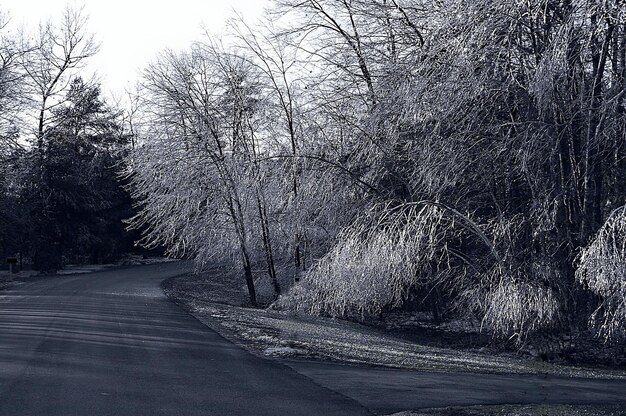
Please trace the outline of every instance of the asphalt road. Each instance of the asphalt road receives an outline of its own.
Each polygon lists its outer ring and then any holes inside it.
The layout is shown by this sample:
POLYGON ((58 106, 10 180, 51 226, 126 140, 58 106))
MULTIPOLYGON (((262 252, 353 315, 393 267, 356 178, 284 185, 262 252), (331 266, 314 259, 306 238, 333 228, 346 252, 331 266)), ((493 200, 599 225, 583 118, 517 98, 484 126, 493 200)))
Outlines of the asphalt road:
POLYGON ((567 378, 548 376, 479 374, 473 373, 433 373, 381 368, 374 368, 318 362, 295 361, 289 364, 295 370, 319 384, 356 400, 377 414, 387 415, 409 409, 436 408, 452 406, 488 405, 505 404, 557 404, 588 405, 626 404, 626 380, 614 380, 567 378))
POLYGON ((458 405, 548 403, 579 404, 626 403, 626 380, 591 380, 553 377, 431 373, 305 361, 271 361, 256 357, 227 341, 167 300, 160 289, 160 281, 186 271, 183 264, 171 263, 71 276, 44 278, 26 282, 0 294, 0 415, 64 415, 206 415, 273 415, 367 415, 369 409, 378 414, 387 414, 409 409, 458 405))
POLYGON ((0 415, 14 416, 129 415, 221 415, 365 415, 369 412, 355 401, 318 385, 285 365, 255 357, 227 341, 167 300, 160 289, 159 282, 168 277, 181 273, 182 264, 167 264, 43 279, 24 283, 0 294, 0 415))

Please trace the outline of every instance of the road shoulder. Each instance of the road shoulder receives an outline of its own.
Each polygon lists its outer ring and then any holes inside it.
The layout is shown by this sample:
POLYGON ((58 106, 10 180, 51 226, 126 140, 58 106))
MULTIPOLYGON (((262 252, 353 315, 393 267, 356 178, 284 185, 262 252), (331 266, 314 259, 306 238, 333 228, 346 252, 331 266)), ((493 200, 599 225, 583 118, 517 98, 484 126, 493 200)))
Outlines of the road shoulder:
POLYGON ((207 277, 187 275, 163 281, 162 287, 169 298, 202 322, 228 339, 257 355, 277 359, 327 361, 369 366, 377 366, 434 372, 534 375, 605 379, 626 379, 626 371, 576 367, 543 362, 529 357, 503 353, 496 355, 480 349, 458 349, 411 342, 380 329, 341 320, 271 310, 242 307, 235 304, 239 300, 238 287, 234 285, 228 271, 223 271, 224 276, 219 276, 220 270, 216 269, 207 277))
POLYGON ((352 398, 378 414, 391 414, 408 409, 424 409, 402 416, 500 415, 536 416, 541 415, 592 415, 609 416, 626 414, 621 404, 626 378, 623 372, 568 367, 508 356, 493 356, 477 351, 458 350, 411 343, 377 329, 341 320, 298 315, 271 310, 248 308, 227 303, 241 294, 226 270, 224 278, 211 280, 189 275, 164 280, 162 287, 169 298, 200 321, 224 337, 258 356, 280 361, 318 384, 352 398), (496 403, 527 403, 522 406, 500 405, 496 403), (570 403, 570 407, 559 405, 563 402, 570 403))

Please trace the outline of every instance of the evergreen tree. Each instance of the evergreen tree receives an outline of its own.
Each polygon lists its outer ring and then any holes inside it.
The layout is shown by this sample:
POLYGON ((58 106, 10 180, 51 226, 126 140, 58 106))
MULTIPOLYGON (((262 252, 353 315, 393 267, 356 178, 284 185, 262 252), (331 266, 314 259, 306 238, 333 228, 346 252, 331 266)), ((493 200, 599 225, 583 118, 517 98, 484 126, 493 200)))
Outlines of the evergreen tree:
POLYGON ((129 138, 123 131, 117 113, 107 106, 100 96, 99 86, 85 83, 81 78, 75 78, 72 82, 64 103, 53 111, 52 124, 44 134, 47 139, 42 153, 38 148, 39 155, 31 154, 26 159, 30 166, 24 200, 31 219, 30 241, 35 268, 44 271, 52 271, 61 268, 65 262, 90 262, 97 263, 110 260, 131 243, 125 235, 122 219, 130 214, 130 201, 117 178, 117 172, 129 138))

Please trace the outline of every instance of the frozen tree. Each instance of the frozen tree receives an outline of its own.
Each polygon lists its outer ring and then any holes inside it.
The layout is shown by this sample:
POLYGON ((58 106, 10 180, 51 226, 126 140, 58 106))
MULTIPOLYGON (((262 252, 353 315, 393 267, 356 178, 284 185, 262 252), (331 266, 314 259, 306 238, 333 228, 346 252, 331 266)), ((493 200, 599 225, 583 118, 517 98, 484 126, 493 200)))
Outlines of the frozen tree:
POLYGON ((174 252, 193 255, 201 266, 216 256, 236 256, 240 258, 251 303, 256 305, 256 294, 252 272, 253 229, 260 225, 269 274, 279 290, 272 267, 271 239, 267 222, 266 200, 263 191, 263 175, 258 159, 264 151, 255 118, 260 99, 257 95, 256 79, 253 69, 245 59, 225 51, 216 42, 196 43, 189 52, 179 54, 167 52, 146 71, 143 85, 146 103, 151 113, 143 145, 138 146, 131 158, 133 193, 142 203, 142 210, 132 223, 137 227, 148 226, 148 232, 143 242, 149 245, 157 243, 166 245, 174 252))
POLYGON ((437 269, 437 261, 446 258, 449 254, 443 244, 446 234, 452 225, 444 219, 444 210, 435 205, 427 204, 393 207, 377 207, 340 233, 337 244, 308 272, 305 280, 286 297, 279 300, 279 306, 315 313, 343 317, 376 315, 386 308, 404 303, 412 290, 422 285, 443 271, 437 269))
MULTIPOLYGON (((438 268, 454 270, 457 266, 467 271, 447 274, 446 293, 462 311, 472 311, 495 333, 523 340, 529 335, 557 326, 573 326, 587 313, 575 299, 586 296, 575 282, 573 264, 576 250, 588 240, 590 231, 599 228, 598 219, 608 214, 599 208, 619 204, 623 198, 624 150, 620 60, 621 42, 617 37, 622 5, 560 2, 523 2, 515 3, 450 1, 425 7, 430 21, 409 20, 418 53, 391 61, 392 71, 380 71, 379 60, 368 60, 369 73, 376 73, 373 84, 377 103, 350 124, 360 127, 349 153, 359 180, 366 180, 375 196, 408 202, 426 199, 439 202, 473 219, 501 254, 498 262, 486 262, 482 248, 471 241, 455 247, 467 264, 456 265, 442 256, 438 268), (368 164, 366 169, 355 168, 359 163, 368 164)), ((319 13, 327 19, 337 14, 337 23, 359 15, 357 3, 339 3, 327 7, 321 2, 304 2, 297 7, 308 7, 315 23, 319 13)), ((340 274, 342 261, 335 261, 335 269, 318 269, 302 287, 331 279, 333 275, 349 276, 349 263, 340 274)), ((352 241, 349 232, 338 241, 335 254, 352 241)), ((337 144, 344 135, 326 129, 337 144)), ((444 238, 441 244, 451 246, 456 240, 444 238)))
MULTIPOLYGON (((264 88, 268 91, 267 110, 266 114, 272 119, 278 121, 268 126, 275 141, 277 154, 285 154, 290 165, 291 188, 289 197, 291 217, 299 219, 293 222, 294 230, 293 256, 296 269, 305 268, 305 263, 306 254, 303 250, 303 242, 307 240, 306 231, 299 213, 303 209, 299 186, 301 170, 299 157, 303 147, 299 140, 302 135, 298 117, 298 104, 295 99, 298 92, 298 82, 297 75, 293 73, 297 67, 296 48, 291 47, 280 38, 269 38, 272 32, 270 28, 266 27, 269 34, 257 33, 240 18, 230 23, 237 37, 242 44, 242 52, 250 56, 250 62, 265 76, 264 88)), ((267 218, 264 223, 268 223, 267 218)), ((266 233, 270 233, 269 228, 266 233)))
POLYGON ((340 316, 365 316, 430 302, 438 319, 453 313, 472 314, 496 336, 521 342, 554 330, 573 331, 585 324, 595 309, 596 323, 613 313, 599 308, 593 286, 576 275, 576 256, 582 248, 597 247, 598 230, 612 227, 615 207, 624 205, 626 177, 624 4, 616 1, 557 0, 516 2, 451 0, 436 2, 375 1, 277 0, 268 24, 260 28, 234 22, 234 52, 200 53, 202 47, 154 68, 166 76, 149 80, 151 99, 144 104, 154 117, 143 148, 135 154, 137 194, 146 209, 138 219, 150 227, 149 237, 193 252, 198 259, 209 258, 217 240, 250 264, 264 260, 270 276, 279 276, 284 259, 306 259, 307 268, 297 262, 302 281, 278 303, 309 311, 340 316), (238 80, 257 80, 252 90, 241 88, 238 80))

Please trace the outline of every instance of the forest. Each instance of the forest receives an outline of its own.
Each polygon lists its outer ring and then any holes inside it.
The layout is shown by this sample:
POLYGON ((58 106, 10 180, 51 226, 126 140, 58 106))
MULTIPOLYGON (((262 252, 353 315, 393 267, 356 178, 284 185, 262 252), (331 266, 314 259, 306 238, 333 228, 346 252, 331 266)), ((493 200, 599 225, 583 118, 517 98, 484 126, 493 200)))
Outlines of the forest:
POLYGON ((0 256, 17 257, 25 267, 31 266, 42 272, 55 272, 68 263, 78 264, 110 262, 133 249, 133 235, 126 232, 123 220, 133 214, 131 198, 116 174, 129 150, 132 137, 124 126, 123 112, 108 105, 103 98, 98 83, 81 77, 80 71, 86 61, 97 52, 98 46, 85 27, 87 21, 79 9, 67 8, 61 22, 43 22, 35 33, 20 32, 11 27, 8 12, 0 9, 0 188, 0 256))
POLYGON ((194 259, 198 272, 220 261, 238 269, 251 304, 363 321, 399 309, 428 311, 437 322, 456 316, 472 316, 495 338, 519 344, 543 335, 591 330, 604 342, 625 342, 626 331, 626 5, 617 0, 439 0, 274 0, 264 19, 253 24, 235 16, 221 36, 209 34, 184 50, 165 50, 143 70, 136 89, 120 109, 106 103, 97 84, 79 77, 81 65, 98 50, 81 13, 68 9, 63 22, 41 26, 40 33, 19 36, 3 29, 0 47, 0 251, 27 253, 39 270, 55 270, 72 261, 101 261, 131 249, 133 241, 146 248, 166 247, 170 255, 194 259), (261 288, 272 291, 269 301, 259 295, 261 288))

